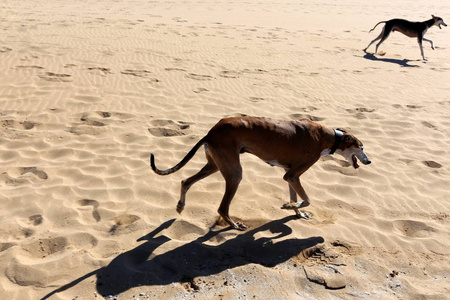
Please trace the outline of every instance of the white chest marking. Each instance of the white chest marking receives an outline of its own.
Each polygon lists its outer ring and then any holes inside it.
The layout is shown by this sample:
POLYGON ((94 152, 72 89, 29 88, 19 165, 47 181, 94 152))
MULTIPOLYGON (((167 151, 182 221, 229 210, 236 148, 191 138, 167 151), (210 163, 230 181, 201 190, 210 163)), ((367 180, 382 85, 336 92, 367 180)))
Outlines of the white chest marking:
POLYGON ((288 167, 281 164, 277 161, 276 160, 272 160, 270 161, 264 161, 267 163, 271 166, 275 166, 285 168, 286 168, 288 167))
POLYGON ((325 156, 330 154, 331 150, 332 149, 326 149, 321 152, 321 156, 325 156))

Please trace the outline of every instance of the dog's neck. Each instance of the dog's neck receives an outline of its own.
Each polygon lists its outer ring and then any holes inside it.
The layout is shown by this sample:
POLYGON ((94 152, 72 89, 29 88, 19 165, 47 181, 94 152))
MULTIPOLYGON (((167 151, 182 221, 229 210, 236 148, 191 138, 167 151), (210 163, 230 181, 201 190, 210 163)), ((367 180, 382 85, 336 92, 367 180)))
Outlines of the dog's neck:
POLYGON ((335 152, 338 148, 342 140, 344 133, 342 130, 337 129, 333 129, 331 130, 327 130, 326 138, 325 140, 324 147, 325 149, 321 152, 321 156, 330 155, 335 153, 335 152))
POLYGON ((423 22, 427 27, 428 28, 432 27, 435 23, 435 21, 432 17, 432 19, 430 19, 426 21, 423 22))

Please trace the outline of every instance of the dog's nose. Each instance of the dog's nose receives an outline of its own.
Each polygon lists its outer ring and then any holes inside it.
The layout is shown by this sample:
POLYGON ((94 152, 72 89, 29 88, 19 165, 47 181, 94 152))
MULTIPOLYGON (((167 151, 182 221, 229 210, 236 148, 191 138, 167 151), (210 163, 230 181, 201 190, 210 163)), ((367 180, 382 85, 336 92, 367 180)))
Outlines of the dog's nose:
POLYGON ((371 164, 371 160, 367 160, 366 163, 366 165, 371 164))

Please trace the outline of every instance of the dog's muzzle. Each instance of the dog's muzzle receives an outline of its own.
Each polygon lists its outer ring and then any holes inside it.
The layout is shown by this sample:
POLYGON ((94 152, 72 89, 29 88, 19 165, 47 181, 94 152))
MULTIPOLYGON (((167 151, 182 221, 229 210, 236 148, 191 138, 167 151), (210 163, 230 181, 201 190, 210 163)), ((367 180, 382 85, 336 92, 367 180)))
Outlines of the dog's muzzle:
POLYGON ((362 162, 365 165, 371 164, 371 160, 363 152, 356 155, 352 155, 351 160, 352 158, 352 164, 355 169, 359 168, 358 161, 358 160, 362 162))

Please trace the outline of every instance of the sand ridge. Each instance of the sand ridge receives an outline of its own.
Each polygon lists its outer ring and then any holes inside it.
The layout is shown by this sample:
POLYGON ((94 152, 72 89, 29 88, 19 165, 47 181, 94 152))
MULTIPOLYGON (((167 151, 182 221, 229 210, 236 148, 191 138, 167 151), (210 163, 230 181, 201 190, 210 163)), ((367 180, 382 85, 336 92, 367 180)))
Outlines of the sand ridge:
POLYGON ((445 299, 449 293, 449 159, 450 133, 448 88, 449 56, 448 28, 431 28, 426 35, 435 42, 435 51, 424 45, 427 62, 422 61, 416 41, 395 33, 380 47, 383 57, 361 51, 379 32, 367 33, 379 21, 396 17, 425 21, 432 13, 445 19, 450 6, 446 1, 406 1, 367 3, 351 0, 332 3, 325 1, 248 1, 238 4, 232 1, 120 1, 32 2, 2 1, 0 52, 0 197, 0 258, 0 294, 9 299, 96 299, 110 295, 119 299, 348 299, 356 297, 366 299, 445 299), (231 216, 251 228, 242 233, 217 223, 217 209, 225 187, 221 174, 215 174, 193 186, 187 195, 186 207, 181 216, 175 212, 181 180, 197 172, 206 162, 202 150, 177 174, 157 177, 149 168, 149 152, 155 153, 158 168, 173 167, 221 117, 252 115, 288 120, 307 118, 330 127, 345 128, 361 140, 373 164, 355 170, 337 156, 325 157, 301 177, 312 204, 306 210, 314 216, 310 221, 298 220, 280 208, 290 196, 281 168, 271 167, 252 155, 241 155, 244 177, 231 206, 231 216))

